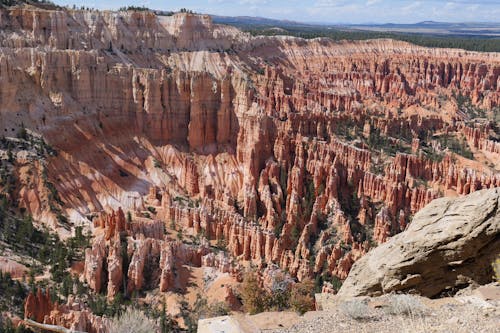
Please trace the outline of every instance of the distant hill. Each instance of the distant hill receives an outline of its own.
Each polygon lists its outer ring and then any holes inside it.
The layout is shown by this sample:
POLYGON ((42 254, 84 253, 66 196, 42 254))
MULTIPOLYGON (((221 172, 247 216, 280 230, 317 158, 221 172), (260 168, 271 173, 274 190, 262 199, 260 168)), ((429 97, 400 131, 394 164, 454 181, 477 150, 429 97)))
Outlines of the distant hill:
POLYGON ((248 30, 256 29, 277 28, 285 29, 290 28, 296 29, 297 28, 324 29, 335 29, 343 31, 360 31, 385 32, 423 34, 427 35, 485 37, 500 37, 500 23, 487 23, 483 22, 463 23, 454 23, 427 21, 417 23, 407 24, 388 23, 384 24, 327 24, 298 22, 294 21, 272 19, 259 17, 241 16, 234 17, 226 16, 212 16, 215 23, 233 25, 248 30))
POLYGON ((412 24, 396 24, 392 23, 384 24, 373 24, 351 25, 347 25, 351 28, 370 31, 389 32, 420 33, 423 34, 451 35, 460 36, 500 37, 500 23, 486 23, 482 22, 464 23, 451 23, 443 22, 426 21, 412 24))
POLYGON ((215 23, 233 25, 247 25, 270 26, 311 26, 311 24, 302 23, 293 21, 272 19, 259 17, 243 16, 235 16, 237 17, 212 15, 212 18, 215 23))

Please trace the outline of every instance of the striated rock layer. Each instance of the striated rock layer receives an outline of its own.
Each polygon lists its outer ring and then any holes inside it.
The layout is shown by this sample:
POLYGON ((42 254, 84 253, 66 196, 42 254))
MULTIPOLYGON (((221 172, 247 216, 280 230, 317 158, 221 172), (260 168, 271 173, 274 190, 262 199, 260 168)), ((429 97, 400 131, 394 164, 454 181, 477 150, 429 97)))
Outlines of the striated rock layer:
MULTIPOLYGON (((467 194, 486 188, 500 186, 498 136, 494 121, 477 120, 471 109, 494 115, 500 104, 500 55, 448 49, 430 49, 390 40, 336 42, 326 39, 305 40, 287 37, 252 37, 231 27, 214 25, 209 17, 184 13, 162 18, 148 12, 55 11, 18 7, 0 12, 0 131, 11 137, 24 126, 41 135, 57 152, 40 171, 53 185, 61 200, 61 210, 72 223, 94 229, 93 247, 85 252, 85 277, 93 290, 112 296, 121 291, 130 292, 156 286, 168 291, 175 282, 171 272, 177 263, 201 265, 204 247, 183 245, 163 236, 166 229, 173 225, 184 233, 224 244, 232 259, 280 265, 299 279, 318 274, 345 279, 355 261, 375 245, 406 229, 413 215, 438 196, 467 194), (447 149, 446 142, 457 140, 453 149, 447 149), (125 266, 123 255, 126 251, 130 264, 125 266), (128 225, 126 212, 135 217, 128 225), (91 216, 100 216, 91 224, 91 216)), ((17 165, 20 182, 14 192, 17 203, 38 221, 64 233, 40 186, 43 177, 30 176, 17 165)), ((237 270, 209 257, 206 261, 236 276, 237 270)))

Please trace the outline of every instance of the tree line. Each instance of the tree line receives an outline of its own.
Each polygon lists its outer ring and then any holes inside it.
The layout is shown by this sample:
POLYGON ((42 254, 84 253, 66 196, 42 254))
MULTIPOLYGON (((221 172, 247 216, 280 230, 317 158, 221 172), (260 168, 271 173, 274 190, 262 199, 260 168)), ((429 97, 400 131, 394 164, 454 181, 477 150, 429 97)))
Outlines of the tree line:
POLYGON ((472 51, 489 52, 500 52, 500 38, 495 37, 461 36, 444 36, 428 34, 383 32, 366 31, 356 30, 346 30, 339 28, 304 26, 278 26, 277 28, 265 25, 233 24, 243 30, 250 33, 255 36, 260 35, 268 36, 283 35, 298 37, 306 39, 311 39, 321 37, 329 38, 336 41, 345 40, 362 40, 386 38, 408 42, 419 46, 441 48, 458 48, 472 51))

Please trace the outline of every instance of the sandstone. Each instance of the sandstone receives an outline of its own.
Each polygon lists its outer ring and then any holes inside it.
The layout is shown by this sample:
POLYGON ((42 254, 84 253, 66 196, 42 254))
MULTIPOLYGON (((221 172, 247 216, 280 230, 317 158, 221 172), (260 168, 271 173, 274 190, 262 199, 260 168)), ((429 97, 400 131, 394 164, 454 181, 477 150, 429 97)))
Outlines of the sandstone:
POLYGON ((500 301, 500 287, 497 283, 496 285, 492 284, 490 285, 482 286, 478 288, 474 291, 474 293, 484 300, 489 301, 500 301))
POLYGON ((45 290, 45 292, 40 289, 38 289, 36 293, 30 293, 27 298, 25 304, 24 310, 26 318, 31 318, 38 322, 43 322, 45 317, 50 313, 55 305, 52 303, 49 289, 45 290))
MULTIPOLYGON (((444 195, 463 195, 500 186, 500 173, 490 164, 498 159, 499 149, 493 125, 469 120, 456 107, 453 95, 460 93, 470 98, 472 105, 491 111, 500 105, 500 62, 497 54, 450 49, 431 49, 387 39, 337 42, 325 39, 306 40, 288 37, 253 37, 232 27, 214 24, 209 16, 184 13, 159 17, 148 11, 121 12, 66 10, 39 10, 29 7, 0 9, 0 128, 7 137, 23 126, 40 135, 58 154, 39 162, 19 157, 13 170, 18 181, 11 197, 37 221, 61 232, 45 181, 50 181, 62 200, 57 206, 73 225, 90 225, 89 216, 94 215, 92 247, 86 250, 83 277, 94 292, 106 293, 109 299, 118 293, 159 288, 163 293, 179 287, 176 271, 181 265, 208 266, 241 279, 242 261, 279 266, 299 280, 325 273, 344 280, 357 260, 375 243, 385 244, 412 225, 410 218, 433 200, 444 195), (475 154, 471 160, 445 150, 434 137, 443 133, 463 137, 475 154), (226 255, 211 254, 206 241, 225 245, 226 255), (197 238, 197 244, 187 245, 172 240, 180 230, 181 236, 197 238), (123 268, 125 252, 131 262, 123 268), (439 153, 440 159, 430 155, 429 150, 439 153), (125 211, 134 217, 129 222, 125 211)), ((411 274, 405 283, 417 283, 418 275, 411 274)))
POLYGON ((462 198, 452 199, 446 198, 435 200, 416 215, 410 225, 406 230, 370 252, 356 263, 339 292, 339 296, 345 297, 397 292, 407 292, 414 291, 429 297, 438 295, 447 290, 451 291, 473 282, 483 284, 491 280, 490 265, 499 252, 498 236, 500 232, 499 205, 500 191, 496 189, 479 191, 462 198))
POLYGON ((24 314, 25 318, 34 320, 36 323, 54 325, 67 328, 73 331, 95 333, 104 333, 108 332, 108 319, 93 315, 88 309, 80 309, 80 304, 71 305, 72 300, 68 299, 68 303, 60 305, 56 303, 52 303, 49 289, 44 292, 38 289, 36 293, 30 293, 27 298, 25 303, 24 314))
POLYGON ((238 311, 241 310, 241 303, 235 294, 232 288, 230 287, 225 287, 223 291, 224 291, 224 302, 228 305, 230 309, 234 311, 238 311))
POLYGON ((103 286, 104 282, 103 276, 102 276, 104 272, 103 267, 103 263, 105 259, 106 253, 106 246, 104 237, 100 236, 94 240, 92 247, 85 250, 85 262, 84 277, 89 284, 89 287, 96 292, 100 292, 103 286))
POLYGON ((120 292, 122 286, 123 280, 123 253, 121 241, 119 235, 114 237, 113 242, 108 251, 107 266, 108 275, 107 280, 107 296, 110 301, 116 294, 120 292))
POLYGON ((24 265, 5 257, 1 256, 0 257, 0 272, 5 273, 3 274, 8 273, 13 279, 20 278, 21 278, 27 274, 28 268, 24 265))

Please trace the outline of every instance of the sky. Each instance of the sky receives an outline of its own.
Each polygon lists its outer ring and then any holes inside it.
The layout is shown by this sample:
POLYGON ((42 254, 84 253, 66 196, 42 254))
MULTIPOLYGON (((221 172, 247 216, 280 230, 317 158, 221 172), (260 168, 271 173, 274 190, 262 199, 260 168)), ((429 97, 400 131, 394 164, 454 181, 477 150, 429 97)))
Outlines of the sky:
POLYGON ((230 16, 255 16, 304 22, 339 23, 415 23, 423 21, 458 22, 500 22, 500 0, 418 0, 414 1, 410 0, 134 0, 55 0, 54 2, 60 5, 73 5, 90 7, 100 9, 116 9, 120 7, 129 5, 144 6, 154 9, 167 10, 177 10, 181 8, 187 8, 197 12, 211 14, 230 16))

